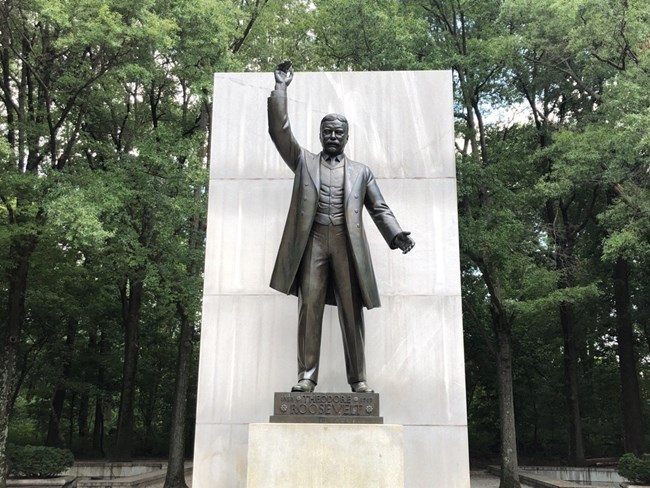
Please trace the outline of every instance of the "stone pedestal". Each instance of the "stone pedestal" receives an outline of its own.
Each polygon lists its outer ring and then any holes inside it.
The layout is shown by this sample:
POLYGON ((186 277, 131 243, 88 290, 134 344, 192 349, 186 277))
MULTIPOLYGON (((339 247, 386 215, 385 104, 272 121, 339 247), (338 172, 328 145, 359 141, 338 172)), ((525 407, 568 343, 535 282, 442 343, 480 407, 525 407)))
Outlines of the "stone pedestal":
POLYGON ((248 456, 248 488, 323 488, 327 487, 374 488, 398 488, 404 486, 403 427, 396 425, 280 424, 250 424, 249 429, 248 456))

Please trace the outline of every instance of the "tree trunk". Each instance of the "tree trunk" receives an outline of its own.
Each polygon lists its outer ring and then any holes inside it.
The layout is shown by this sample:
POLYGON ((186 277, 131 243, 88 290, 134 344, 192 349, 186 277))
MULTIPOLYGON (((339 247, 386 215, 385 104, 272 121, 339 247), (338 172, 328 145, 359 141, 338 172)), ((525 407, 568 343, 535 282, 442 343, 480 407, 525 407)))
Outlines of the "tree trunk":
POLYGON ((512 371, 512 358, 510 325, 506 323, 507 318, 495 312, 493 318, 497 339, 497 364, 500 422, 501 446, 501 467, 500 488, 521 488, 518 473, 518 465, 516 431, 515 422, 512 371))
POLYGON ((92 450, 104 457, 105 454, 103 446, 104 432, 104 425, 103 402, 102 393, 97 393, 95 400, 95 410, 93 432, 92 450))
POLYGON ((563 356, 564 370, 565 394, 568 414, 569 440, 569 458, 571 462, 577 465, 583 465, 585 461, 585 457, 583 440, 581 412, 579 398, 578 369, 578 356, 576 348, 575 323, 572 304, 562 303, 560 306, 560 320, 562 327, 564 346, 563 356))
MULTIPOLYGON (((187 399, 187 395, 189 388, 194 336, 193 322, 188 312, 188 307, 183 301, 179 300, 176 305, 180 323, 180 333, 177 362, 177 372, 171 425, 167 474, 163 488, 186 488, 184 463, 185 459, 185 442, 187 399)), ((201 280, 201 276, 203 264, 203 253, 197 252, 202 248, 205 238, 205 223, 199 214, 195 213, 192 218, 192 223, 188 243, 190 248, 202 257, 198 259, 195 257, 190 260, 187 273, 190 278, 201 280)), ((206 162, 209 170, 209 150, 210 132, 210 123, 211 105, 204 104, 201 111, 200 120, 200 128, 206 136, 199 150, 200 159, 206 162)), ((195 203, 199 205, 202 193, 201 189, 195 189, 194 194, 195 203)), ((183 104, 183 119, 186 120, 188 112, 188 103, 183 104)))
POLYGON ((0 488, 5 488, 8 474, 6 451, 8 434, 9 418, 13 408, 13 404, 18 352, 23 324, 29 264, 29 260, 36 244, 36 238, 23 238, 19 237, 12 242, 9 252, 9 259, 15 263, 8 271, 8 301, 5 334, 3 338, 1 362, 0 367, 0 488))
MULTIPOLYGON (((90 394, 86 387, 81 392, 80 397, 79 410, 77 420, 77 433, 79 437, 79 444, 82 452, 89 453, 91 448, 89 430, 90 394)), ((97 336, 96 331, 91 330, 89 336, 87 347, 85 353, 90 357, 96 357, 97 349, 97 336)), ((83 381, 87 384, 92 384, 94 375, 94 371, 90 368, 86 368, 83 373, 83 381)))
MULTIPOLYGON (((585 460, 578 382, 578 340, 577 327, 572 304, 562 301, 559 306, 559 314, 562 331, 563 344, 564 389, 568 423, 568 441, 569 461, 577 465, 583 465, 585 460)), ((552 229, 552 234, 554 241, 554 259, 555 269, 561 274, 557 286, 559 291, 566 290, 574 285, 574 257, 576 241, 575 225, 570 224, 568 206, 559 201, 556 206, 550 199, 546 204, 546 217, 548 226, 552 229)), ((545 148, 548 144, 547 139, 543 136, 540 145, 545 148)))
POLYGON ((11 407, 10 403, 11 399, 12 379, 15 375, 16 361, 16 349, 6 342, 3 346, 3 351, 0 375, 0 488, 6 488, 6 481, 8 474, 7 457, 6 452, 8 432, 9 419, 11 407))
POLYGON ((72 391, 72 394, 69 403, 68 429, 68 446, 72 446, 73 444, 74 429, 75 421, 74 423, 75 417, 74 413, 75 411, 75 406, 77 395, 76 391, 72 391))
POLYGON ((68 323, 65 345, 65 350, 61 357, 61 376, 57 384, 52 398, 47 438, 46 439, 46 446, 57 447, 63 447, 65 443, 61 432, 60 423, 66 396, 66 383, 71 374, 71 362, 74 345, 77 323, 71 320, 68 323))
POLYGON ((83 452, 88 452, 89 444, 88 419, 90 397, 87 391, 83 391, 80 397, 79 410, 77 420, 77 430, 79 438, 79 443, 83 452))
POLYGON ((177 372, 170 436, 170 445, 166 478, 163 488, 187 488, 185 481, 185 436, 187 395, 189 387, 192 354, 193 348, 193 324, 182 304, 177 302, 177 308, 180 319, 180 334, 177 363, 177 372))
POLYGON ((132 457, 134 426, 134 411, 138 354, 138 335, 139 317, 142 300, 143 280, 135 280, 124 285, 122 289, 123 315, 123 323, 125 340, 122 385, 115 450, 112 457, 116 461, 130 461, 132 457))
POLYGON ((142 422, 143 431, 141 441, 143 447, 147 448, 152 437, 153 437, 154 427, 154 420, 157 401, 159 397, 158 390, 158 384, 154 384, 151 391, 146 394, 140 390, 139 395, 139 409, 142 422))
POLYGON ((489 263, 489 255, 485 253, 480 257, 476 256, 472 258, 481 271, 485 283, 489 292, 490 310, 492 325, 496 341, 497 378, 500 422, 501 458, 501 465, 500 488, 521 488, 518 472, 517 444, 514 405, 514 397, 512 371, 512 317, 508 315, 502 296, 502 288, 499 281, 492 273, 489 263))
POLYGON ((48 432, 45 444, 46 446, 55 447, 62 447, 64 444, 61 433, 60 424, 66 394, 66 390, 61 380, 56 387, 51 402, 50 414, 48 428, 48 432))
MULTIPOLYGON (((103 394, 105 383, 105 370, 100 361, 97 371, 97 393, 95 396, 95 405, 93 431, 92 448, 93 452, 103 456, 105 455, 103 446, 104 434, 104 417, 103 394)), ((98 355, 100 359, 103 358, 105 351, 105 341, 103 333, 100 330, 100 337, 98 347, 98 355)), ((90 340, 92 346, 97 337, 92 334, 90 340)))
POLYGON ((631 452, 639 456, 645 452, 643 418, 640 389, 634 352, 634 334, 632 318, 630 313, 629 264, 625 258, 619 256, 615 264, 613 280, 614 284, 614 304, 616 312, 616 318, 618 341, 619 368, 621 381, 621 399, 624 434, 624 452, 631 452))

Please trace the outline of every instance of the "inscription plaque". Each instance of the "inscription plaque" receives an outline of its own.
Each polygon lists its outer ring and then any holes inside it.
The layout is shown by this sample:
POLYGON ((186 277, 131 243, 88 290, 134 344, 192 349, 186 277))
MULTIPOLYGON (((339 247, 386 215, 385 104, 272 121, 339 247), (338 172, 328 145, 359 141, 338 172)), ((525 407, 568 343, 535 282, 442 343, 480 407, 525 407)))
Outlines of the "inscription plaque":
POLYGON ((274 414, 270 418, 270 423, 350 423, 383 424, 383 418, 379 416, 379 394, 375 393, 316 393, 294 392, 276 392, 274 396, 274 414))

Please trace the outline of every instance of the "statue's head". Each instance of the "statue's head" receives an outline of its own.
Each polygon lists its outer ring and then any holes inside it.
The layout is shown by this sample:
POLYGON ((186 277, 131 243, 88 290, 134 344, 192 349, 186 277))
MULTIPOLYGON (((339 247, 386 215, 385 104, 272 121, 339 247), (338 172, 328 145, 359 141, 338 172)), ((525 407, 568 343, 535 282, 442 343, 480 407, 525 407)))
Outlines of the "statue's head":
POLYGON ((347 143, 349 134, 348 127, 348 121, 343 115, 337 114, 328 114, 321 120, 320 129, 320 140, 323 148, 323 152, 331 156, 335 156, 342 154, 347 143))

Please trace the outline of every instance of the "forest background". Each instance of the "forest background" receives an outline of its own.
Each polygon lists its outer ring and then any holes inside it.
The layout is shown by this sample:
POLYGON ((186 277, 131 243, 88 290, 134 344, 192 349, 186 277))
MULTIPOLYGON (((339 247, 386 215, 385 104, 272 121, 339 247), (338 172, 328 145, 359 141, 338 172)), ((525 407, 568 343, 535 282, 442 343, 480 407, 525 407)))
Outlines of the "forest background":
POLYGON ((480 460, 502 459, 504 486, 516 486, 517 455, 533 461, 585 464, 589 459, 644 452, 649 423, 644 421, 650 387, 650 4, 647 0, 4 0, 0 7, 0 372, 0 487, 4 486, 6 443, 66 447, 82 458, 184 457, 192 452, 207 193, 212 73, 227 71, 271 71, 280 60, 291 59, 298 71, 450 69, 454 78, 458 184, 468 415, 471 457, 480 460))

